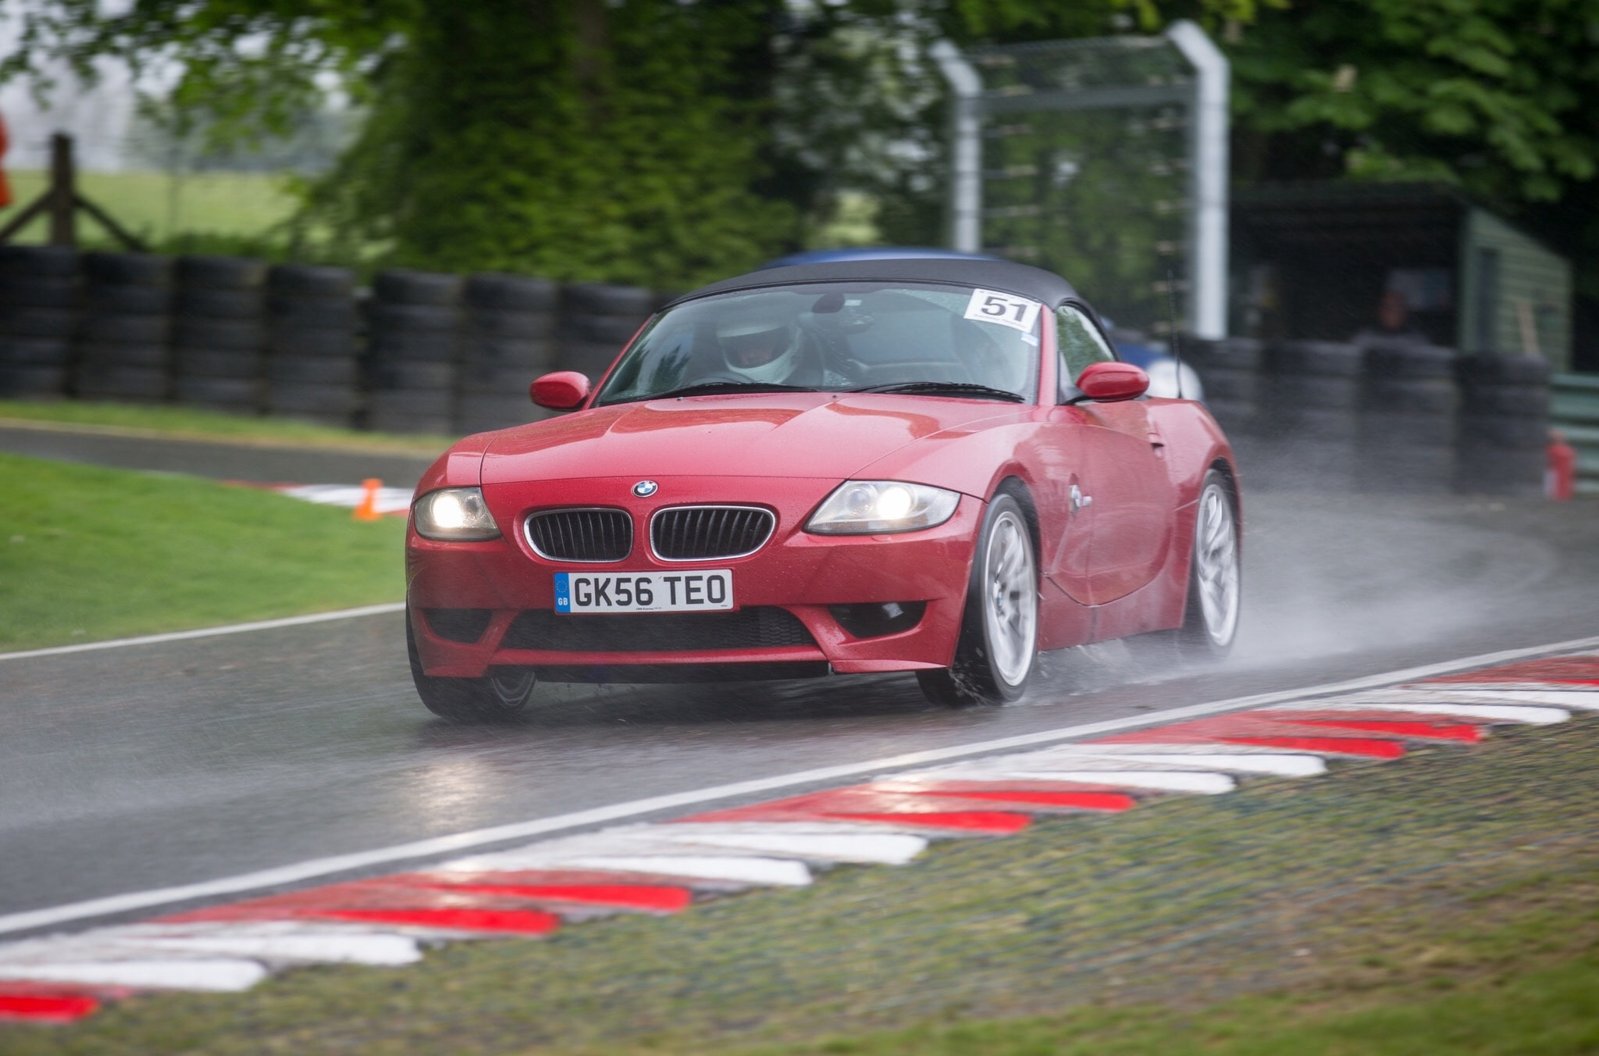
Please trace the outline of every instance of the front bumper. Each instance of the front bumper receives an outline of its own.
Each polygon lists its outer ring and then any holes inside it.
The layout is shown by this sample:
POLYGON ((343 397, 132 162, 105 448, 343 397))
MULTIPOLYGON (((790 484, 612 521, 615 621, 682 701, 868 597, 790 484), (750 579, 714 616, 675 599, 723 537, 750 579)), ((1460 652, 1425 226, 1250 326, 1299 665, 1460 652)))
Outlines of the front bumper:
POLYGON ((407 594, 419 657, 427 675, 478 678, 495 666, 533 667, 553 681, 658 681, 663 671, 691 676, 709 665, 720 678, 765 668, 778 673, 810 666, 849 674, 949 666, 960 629, 973 546, 982 514, 981 501, 964 495, 952 519, 937 527, 915 532, 867 536, 822 536, 805 533, 803 523, 837 483, 836 479, 662 478, 651 498, 633 497, 634 478, 603 478, 484 486, 484 495, 503 535, 488 542, 446 543, 422 539, 411 525, 406 546, 407 594), (680 571, 697 568, 732 569, 735 617, 716 624, 721 613, 646 613, 602 616, 553 614, 555 573, 680 571), (650 516, 660 508, 699 504, 757 505, 776 514, 776 528, 764 547, 746 557, 689 562, 661 562, 644 543, 650 516), (633 520, 635 544, 627 559, 595 565, 544 559, 529 546, 521 527, 528 513, 553 508, 598 506, 625 510, 633 520), (878 605, 903 614, 893 619, 872 619, 878 605), (785 632, 767 635, 762 629, 782 624, 785 632), (565 621, 603 621, 570 628, 565 621))

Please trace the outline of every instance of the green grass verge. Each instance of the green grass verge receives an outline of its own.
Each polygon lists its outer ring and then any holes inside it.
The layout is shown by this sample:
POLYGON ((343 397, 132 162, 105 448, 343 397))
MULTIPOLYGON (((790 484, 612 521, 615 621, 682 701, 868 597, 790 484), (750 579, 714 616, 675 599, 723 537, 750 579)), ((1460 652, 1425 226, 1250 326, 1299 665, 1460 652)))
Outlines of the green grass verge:
POLYGON ((277 418, 235 415, 186 408, 108 403, 73 400, 0 400, 0 425, 23 422, 46 423, 137 431, 171 436, 409 454, 435 456, 457 438, 437 435, 372 433, 277 418))
POLYGON ((4 479, 6 515, 0 537, 0 651, 81 642, 397 601, 403 597, 403 519, 355 522, 349 510, 314 505, 268 492, 183 477, 123 472, 0 454, 0 479, 4 479))
POLYGON ((0 1052, 22 1056, 137 1053, 588 1054, 707 1053, 1032 1056, 1036 1054, 1593 1053, 1599 1042, 1599 783, 1591 780, 1599 723, 1591 717, 1558 727, 1507 730, 1481 746, 1420 749, 1400 762, 1346 765, 1319 779, 1254 781, 1234 795, 1161 800, 1122 816, 1046 818, 1012 839, 946 842, 905 868, 837 868, 808 889, 755 892, 708 901, 675 918, 619 917, 572 926, 546 940, 455 943, 404 969, 313 968, 291 972, 242 995, 143 995, 71 1028, 0 1028, 0 1052))
MULTIPOLYGON (((189 232, 255 238, 289 218, 298 204, 279 174, 220 172, 174 175, 159 171, 85 172, 78 173, 78 191, 109 213, 123 228, 148 241, 164 241, 189 232)), ((46 188, 47 174, 36 169, 9 172, 16 207, 27 205, 46 188)), ((122 247, 92 219, 80 213, 79 237, 88 248, 122 247)), ((25 226, 14 241, 25 245, 46 241, 47 221, 42 217, 25 226)))

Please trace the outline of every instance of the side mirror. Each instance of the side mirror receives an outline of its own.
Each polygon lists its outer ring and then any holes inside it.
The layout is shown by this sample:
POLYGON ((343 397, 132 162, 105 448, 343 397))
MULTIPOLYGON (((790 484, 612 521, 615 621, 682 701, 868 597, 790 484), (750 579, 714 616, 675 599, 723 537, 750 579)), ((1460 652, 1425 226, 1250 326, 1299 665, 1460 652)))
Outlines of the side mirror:
POLYGON ((1147 373, 1136 365, 1120 362, 1100 362, 1087 366, 1076 380, 1076 386, 1083 395, 1093 400, 1109 402, 1126 401, 1143 395, 1149 389, 1150 379, 1147 373))
POLYGON ((551 410, 570 410, 582 404, 589 394, 590 382, 586 375, 575 371, 559 371, 540 376, 530 385, 530 397, 534 404, 551 410))

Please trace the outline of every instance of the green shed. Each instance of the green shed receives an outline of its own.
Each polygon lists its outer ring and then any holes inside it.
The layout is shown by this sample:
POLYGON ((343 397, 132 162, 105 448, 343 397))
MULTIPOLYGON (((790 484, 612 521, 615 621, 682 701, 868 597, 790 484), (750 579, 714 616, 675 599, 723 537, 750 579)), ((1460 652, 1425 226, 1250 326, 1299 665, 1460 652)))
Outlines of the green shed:
POLYGON ((1233 272, 1230 324, 1235 335, 1343 340, 1376 325, 1381 302, 1400 299, 1409 313, 1405 325, 1433 342, 1471 354, 1538 355, 1559 372, 1572 369, 1572 280, 1570 262, 1500 217, 1444 186, 1409 184, 1314 183, 1260 187, 1235 193, 1231 212, 1233 272))

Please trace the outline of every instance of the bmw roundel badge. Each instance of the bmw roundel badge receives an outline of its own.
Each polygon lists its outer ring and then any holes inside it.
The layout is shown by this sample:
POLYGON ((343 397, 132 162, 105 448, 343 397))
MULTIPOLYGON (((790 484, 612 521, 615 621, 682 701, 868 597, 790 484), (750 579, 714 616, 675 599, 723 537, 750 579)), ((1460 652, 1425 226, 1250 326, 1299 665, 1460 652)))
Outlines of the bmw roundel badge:
POLYGON ((641 480, 632 486, 632 491, 635 496, 642 498, 646 498, 654 494, 658 489, 658 483, 652 480, 641 480))

